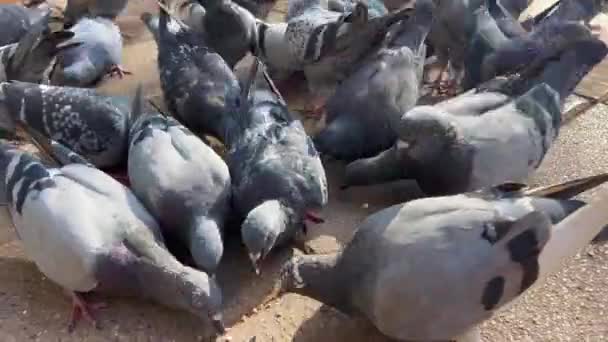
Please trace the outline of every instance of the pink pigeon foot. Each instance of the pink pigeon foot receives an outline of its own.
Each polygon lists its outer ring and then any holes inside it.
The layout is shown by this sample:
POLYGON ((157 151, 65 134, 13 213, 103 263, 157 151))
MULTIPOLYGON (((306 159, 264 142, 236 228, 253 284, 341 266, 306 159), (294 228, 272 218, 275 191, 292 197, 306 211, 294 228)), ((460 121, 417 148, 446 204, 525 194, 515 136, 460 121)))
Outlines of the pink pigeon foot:
POLYGON ((90 323, 97 329, 99 329, 98 323, 92 314, 92 312, 106 307, 106 303, 87 303, 82 296, 75 292, 71 292, 72 304, 73 308, 71 318, 68 326, 68 330, 70 333, 73 332, 78 322, 82 318, 83 318, 90 323))
POLYGON ((132 75, 132 73, 121 66, 119 65, 113 65, 108 73, 111 79, 112 78, 117 76, 118 77, 121 79, 126 75, 132 75))

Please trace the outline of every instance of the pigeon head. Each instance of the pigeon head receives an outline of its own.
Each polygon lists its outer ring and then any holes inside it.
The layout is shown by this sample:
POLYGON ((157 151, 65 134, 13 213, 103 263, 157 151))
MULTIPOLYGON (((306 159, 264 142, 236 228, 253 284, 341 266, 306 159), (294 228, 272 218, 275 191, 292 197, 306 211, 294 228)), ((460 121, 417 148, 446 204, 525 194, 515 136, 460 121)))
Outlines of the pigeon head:
POLYGON ((209 319, 216 330, 222 335, 226 330, 223 323, 223 317, 221 312, 222 300, 221 290, 214 277, 209 277, 206 273, 185 266, 182 278, 182 288, 180 293, 184 294, 183 300, 185 300, 184 306, 193 314, 204 319, 209 319))
POLYGON ((248 251, 249 257, 257 274, 259 274, 259 264, 275 245, 279 237, 293 221, 295 214, 293 210, 287 207, 277 200, 268 200, 259 205, 249 212, 241 227, 241 232, 243 241, 248 251))
POLYGON ((432 107, 428 106, 419 106, 406 113, 401 119, 398 134, 403 147, 407 149, 407 153, 409 157, 415 160, 422 161, 438 157, 444 150, 457 142, 459 136, 454 122, 442 112, 438 111, 432 107))
POLYGON ((220 229, 216 221, 206 217, 202 217, 194 220, 191 230, 192 232, 189 240, 190 242, 190 250, 195 263, 200 268, 210 274, 214 274, 223 254, 223 244, 220 229))

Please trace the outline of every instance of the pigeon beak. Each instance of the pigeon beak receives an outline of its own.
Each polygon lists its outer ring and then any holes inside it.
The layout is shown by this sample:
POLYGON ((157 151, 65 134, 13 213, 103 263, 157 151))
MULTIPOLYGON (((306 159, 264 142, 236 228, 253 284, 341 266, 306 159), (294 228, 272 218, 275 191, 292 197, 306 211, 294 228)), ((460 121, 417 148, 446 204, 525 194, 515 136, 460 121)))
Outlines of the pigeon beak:
POLYGON ((260 268, 260 263, 261 253, 249 253, 249 257, 250 259, 255 272, 258 277, 261 273, 260 268))
POLYGON ((210 319, 213 326, 219 334, 224 335, 226 334, 227 330, 223 322, 223 317, 221 313, 216 313, 211 315, 210 314, 210 319))

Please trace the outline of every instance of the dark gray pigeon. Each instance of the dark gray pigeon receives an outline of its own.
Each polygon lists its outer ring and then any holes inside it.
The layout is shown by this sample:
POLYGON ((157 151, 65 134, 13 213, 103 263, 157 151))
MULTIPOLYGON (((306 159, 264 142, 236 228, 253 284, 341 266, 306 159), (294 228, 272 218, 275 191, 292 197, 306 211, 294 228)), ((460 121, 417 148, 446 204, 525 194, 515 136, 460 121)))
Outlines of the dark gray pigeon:
POLYGON ((288 4, 287 25, 283 39, 287 41, 293 65, 304 71, 308 84, 309 91, 314 97, 311 102, 313 115, 321 114, 326 98, 332 95, 338 82, 343 80, 352 70, 357 62, 383 40, 391 25, 408 17, 412 8, 406 8, 395 12, 372 18, 369 14, 368 5, 362 1, 358 1, 351 12, 345 13, 327 10, 327 1, 315 0, 290 0, 288 4))
POLYGON ((233 205, 244 220, 241 226, 242 237, 256 271, 259 271, 259 263, 274 248, 291 240, 301 230, 306 228, 306 220, 317 224, 321 219, 312 212, 326 205, 328 198, 328 191, 325 171, 312 141, 306 133, 300 121, 293 119, 284 102, 264 70, 258 70, 257 59, 253 66, 253 71, 243 92, 243 107, 237 118, 238 122, 230 133, 228 141, 227 161, 233 182, 233 205))
MULTIPOLYGON (((520 24, 506 14, 504 9, 499 7, 497 0, 486 0, 487 7, 481 6, 474 14, 476 20, 472 35, 470 39, 465 62, 465 76, 462 86, 466 91, 496 76, 515 73, 526 66, 533 60, 542 60, 581 36, 588 35, 588 31, 577 22, 583 17, 576 11, 561 14, 557 20, 544 21, 533 27, 530 33, 519 27, 520 33, 516 29, 509 31, 509 28, 505 28, 505 22, 510 20, 514 28, 520 24), (502 15, 503 21, 497 20, 502 15)), ((586 17, 592 17, 599 12, 589 13, 586 17)))
POLYGON ((426 194, 451 194, 478 189, 507 181, 524 181, 540 164, 557 135, 560 127, 563 103, 583 77, 607 55, 608 49, 603 42, 593 37, 589 37, 573 43, 549 59, 536 63, 532 61, 529 69, 508 78, 497 78, 472 91, 433 106, 418 106, 403 115, 398 133, 399 139, 394 146, 375 157, 356 161, 347 166, 346 185, 366 185, 400 179, 415 179, 426 194))
POLYGON ((156 222, 130 190, 99 170, 86 165, 72 164, 57 168, 48 167, 29 155, 3 145, 0 149, 0 163, 3 176, 2 184, 6 191, 10 213, 18 235, 28 256, 32 259, 43 274, 71 294, 73 309, 71 330, 80 316, 96 324, 95 320, 90 311, 96 307, 84 301, 82 294, 92 291, 114 295, 142 297, 170 307, 185 310, 205 319, 211 319, 220 332, 224 331, 220 309, 222 300, 220 289, 213 279, 203 272, 182 265, 166 250, 156 222))
MULTIPOLYGON (((49 138, 58 141, 77 153, 81 155, 98 167, 104 167, 115 166, 126 159, 128 142, 128 134, 130 107, 130 98, 126 96, 103 96, 90 89, 48 86, 22 82, 5 82, 0 85, 0 113, 5 117, 5 121, 19 122, 34 129, 49 138)), ((5 127, 11 131, 12 127, 5 127)))
POLYGON ((252 13, 231 0, 209 0, 204 2, 206 13, 203 24, 206 43, 223 57, 230 68, 233 68, 247 53, 251 51, 256 41, 257 27, 257 20, 252 13))
MULTIPOLYGON (((240 87, 237 79, 230 68, 219 54, 212 50, 200 36, 168 15, 165 11, 161 9, 158 30, 156 34, 158 49, 158 63, 161 85, 167 105, 173 114, 189 128, 198 134, 211 134, 223 141, 227 130, 226 124, 227 120, 237 109, 240 95, 240 87)), ((145 14, 141 16, 145 23, 150 23, 151 16, 145 14)), ((147 25, 150 30, 154 30, 155 25, 147 25)))
POLYGON ((588 0, 584 1, 576 0, 559 0, 555 5, 550 7, 548 13, 546 13, 544 17, 537 18, 538 23, 543 24, 554 23, 566 20, 578 21, 582 21, 587 24, 602 10, 602 6, 606 3, 604 0, 588 0))
POLYGON ((16 80, 37 83, 48 82, 48 78, 56 59, 57 54, 66 49, 75 47, 79 43, 72 43, 68 41, 74 36, 73 32, 63 30, 53 31, 50 26, 50 12, 29 27, 28 32, 16 43, 0 47, 0 82, 4 82, 10 80, 16 80))
POLYGON ((122 37, 118 26, 109 19, 101 17, 94 18, 84 18, 80 20, 70 29, 75 35, 70 42, 80 43, 78 46, 63 50, 60 54, 59 62, 51 77, 51 84, 78 87, 86 87, 93 86, 106 75, 117 75, 122 78, 126 74, 131 73, 121 68, 122 52, 122 37))
POLYGON ((2 31, 0 34, 0 46, 3 46, 16 43, 27 33, 32 25, 43 17, 46 13, 45 9, 33 8, 27 8, 21 5, 13 4, 0 4, 0 27, 2 27, 2 31))
POLYGON ((68 0, 64 13, 65 20, 68 25, 73 24, 85 17, 104 17, 108 19, 113 19, 123 12, 128 3, 128 0, 68 0))
POLYGON ((286 263, 282 272, 282 289, 311 297, 350 315, 368 318, 385 336, 402 341, 481 341, 476 327, 498 310, 523 293, 534 284, 542 282, 544 276, 561 268, 562 257, 571 257, 591 241, 601 226, 595 227, 596 231, 579 238, 577 243, 559 238, 578 234, 582 227, 570 225, 566 231, 555 225, 584 205, 584 202, 564 198, 594 187, 608 180, 607 173, 556 186, 557 190, 544 188, 539 191, 522 189, 522 185, 512 183, 476 192, 444 197, 425 198, 387 208, 368 217, 358 228, 353 238, 339 254, 296 256, 286 263), (553 252, 554 259, 548 260, 542 256, 553 252), (562 242, 550 244, 549 239, 562 242))
POLYGON ((519 21, 518 18, 521 11, 515 11, 516 15, 513 14, 510 9, 504 6, 504 1, 496 0, 487 0, 488 11, 495 21, 500 29, 506 36, 510 38, 522 36, 527 34, 528 32, 522 25, 519 21))
MULTIPOLYGON (((134 121, 130 130, 130 144, 128 162, 128 171, 131 187, 137 196, 160 223, 165 237, 169 236, 175 241, 180 241, 190 252, 197 266, 210 274, 214 274, 223 253, 222 231, 225 219, 229 213, 231 194, 231 183, 228 168, 222 158, 211 148, 174 119, 147 108, 143 108, 142 103, 135 102, 136 107, 132 111, 134 121)), ((136 100, 141 101, 141 89, 136 100)))
POLYGON ((427 47, 424 42, 432 23, 434 6, 432 0, 418 0, 412 18, 395 24, 390 30, 382 47, 362 62, 361 67, 338 86, 335 93, 327 103, 326 127, 314 139, 316 148, 322 153, 330 155, 338 159, 350 161, 373 156, 393 145, 397 136, 395 130, 402 115, 414 106, 418 99, 427 47))
POLYGON ((443 1, 435 0, 437 8, 434 22, 428 38, 433 47, 441 66, 441 72, 440 77, 436 80, 435 87, 444 87, 448 90, 453 91, 462 77, 464 72, 464 63, 470 35, 472 34, 475 22, 474 12, 484 3, 484 0, 463 0, 443 1), (443 81, 445 70, 449 71, 449 76, 447 84, 443 81))

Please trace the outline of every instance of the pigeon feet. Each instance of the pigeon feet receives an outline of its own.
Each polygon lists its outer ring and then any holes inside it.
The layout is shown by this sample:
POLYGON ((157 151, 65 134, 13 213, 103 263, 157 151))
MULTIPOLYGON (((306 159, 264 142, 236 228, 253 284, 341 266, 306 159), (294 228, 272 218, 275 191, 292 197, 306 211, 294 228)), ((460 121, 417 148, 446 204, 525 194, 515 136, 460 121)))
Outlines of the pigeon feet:
POLYGON ((87 303, 81 295, 75 292, 71 292, 72 304, 73 307, 70 322, 68 326, 68 330, 70 333, 74 331, 76 325, 81 318, 83 318, 90 323, 97 329, 101 328, 98 323, 92 314, 92 312, 106 307, 106 303, 87 303))
POLYGON ((303 113, 305 117, 311 118, 319 120, 322 118, 326 111, 326 105, 325 107, 326 100, 325 98, 317 96, 315 96, 311 101, 311 109, 305 109, 303 113))
POLYGON ((317 214, 310 211, 306 211, 304 216, 305 220, 315 224, 320 224, 325 222, 325 221, 322 217, 317 214))
POLYGON ((112 78, 117 76, 121 79, 126 75, 132 75, 132 73, 121 66, 119 65, 113 65, 108 73, 111 79, 112 78))

